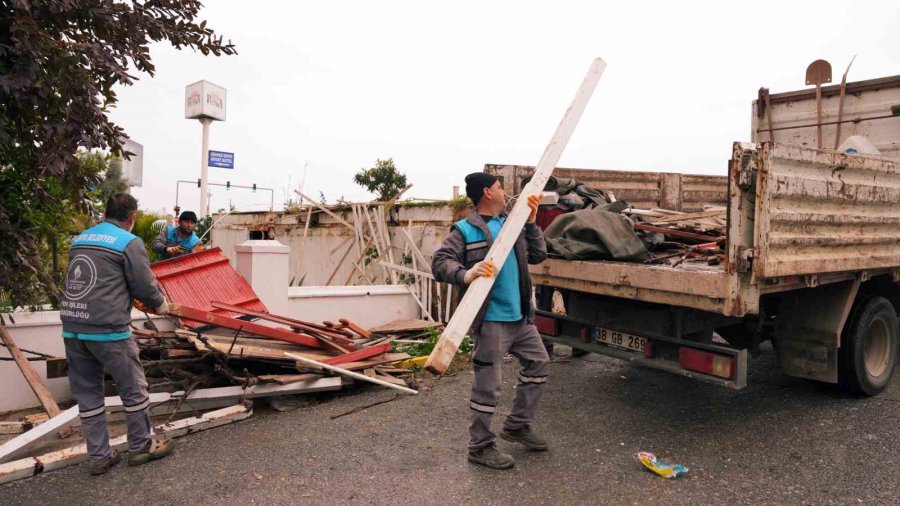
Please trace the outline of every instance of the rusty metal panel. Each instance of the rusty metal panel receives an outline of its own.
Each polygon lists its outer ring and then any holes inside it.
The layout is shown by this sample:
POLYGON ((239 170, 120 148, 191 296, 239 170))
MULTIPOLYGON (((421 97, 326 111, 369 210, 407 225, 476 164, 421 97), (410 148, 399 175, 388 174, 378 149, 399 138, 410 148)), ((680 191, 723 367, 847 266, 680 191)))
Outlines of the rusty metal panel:
POLYGON ((900 267, 900 164, 888 158, 841 154, 831 151, 776 144, 763 143, 756 154, 758 173, 756 192, 755 256, 753 267, 756 278, 763 278, 900 267))
MULTIPOLYGON (((617 199, 626 201, 631 205, 638 208, 663 208, 686 212, 703 210, 704 205, 725 206, 727 190, 727 178, 723 176, 690 175, 675 173, 588 169, 555 168, 553 174, 556 178, 573 178, 589 186, 613 193, 617 199)), ((533 173, 534 167, 528 166, 487 164, 483 171, 498 177, 507 193, 515 195, 521 192, 523 179, 533 173)))
MULTIPOLYGON (((847 83, 844 106, 840 119, 841 123, 839 143, 854 135, 863 135, 876 146, 885 157, 900 161, 900 80, 900 76, 847 83)), ((817 113, 814 87, 803 90, 769 95, 770 112, 763 99, 753 101, 751 119, 751 141, 756 142, 773 141, 777 143, 816 147, 817 113)), ((837 134, 840 98, 840 85, 822 87, 822 119, 823 147, 834 148, 837 134)))
MULTIPOLYGON (((230 311, 214 308, 210 302, 221 302, 251 310, 267 312, 267 309, 244 278, 236 272, 219 248, 212 248, 206 250, 158 262, 151 265, 151 269, 167 299, 171 302, 217 314, 236 318, 243 315, 230 311)), ((185 325, 193 328, 204 324, 185 320, 185 325)))

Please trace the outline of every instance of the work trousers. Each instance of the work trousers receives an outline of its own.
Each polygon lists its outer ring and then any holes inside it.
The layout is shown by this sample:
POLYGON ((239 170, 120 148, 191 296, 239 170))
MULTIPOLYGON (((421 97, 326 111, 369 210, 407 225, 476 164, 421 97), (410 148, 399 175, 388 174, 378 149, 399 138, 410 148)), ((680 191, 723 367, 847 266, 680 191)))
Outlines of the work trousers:
POLYGON ((129 452, 138 453, 148 450, 151 440, 151 432, 148 408, 150 403, 144 371, 139 359, 139 353, 136 343, 131 339, 112 341, 94 341, 65 338, 65 343, 70 387, 78 405, 82 428, 89 455, 92 460, 106 460, 110 455, 109 435, 107 426, 104 387, 104 367, 109 373, 115 382, 117 392, 122 400, 126 415, 129 452))
POLYGON ((490 427, 492 416, 496 409, 501 387, 502 359, 508 353, 517 358, 521 366, 517 375, 518 383, 511 411, 504 423, 504 430, 516 430, 532 423, 541 394, 543 385, 547 381, 549 357, 535 326, 523 320, 515 322, 484 322, 474 335, 474 380, 470 404, 472 415, 469 450, 474 451, 492 444, 496 438, 490 427))

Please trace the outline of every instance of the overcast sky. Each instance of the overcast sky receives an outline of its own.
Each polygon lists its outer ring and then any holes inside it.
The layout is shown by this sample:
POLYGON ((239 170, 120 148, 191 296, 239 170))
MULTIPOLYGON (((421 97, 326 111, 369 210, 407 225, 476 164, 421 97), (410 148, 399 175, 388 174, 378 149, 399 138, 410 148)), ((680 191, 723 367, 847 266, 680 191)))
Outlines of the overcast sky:
MULTIPOLYGON (((774 93, 804 88, 805 67, 818 57, 832 62, 835 83, 855 53, 849 81, 900 74, 900 9, 896 1, 568 2, 315 2, 208 0, 200 18, 238 46, 239 55, 215 58, 158 44, 151 51, 158 73, 119 91, 120 102, 111 117, 144 147, 144 186, 133 191, 145 209, 172 211, 177 179, 195 180, 199 177, 201 128, 197 120, 184 120, 184 88, 201 78, 227 88, 227 121, 212 124, 210 148, 235 152, 235 170, 210 168, 210 181, 275 188, 275 207, 302 182, 306 194, 359 201, 372 198, 351 180, 354 173, 381 158, 392 157, 414 186, 409 195, 421 198, 448 198, 467 173, 483 169, 484 163, 536 164, 594 57, 602 57, 609 65, 558 166, 566 167, 724 174, 733 140, 749 140, 751 103, 762 85, 774 93)), ((229 198, 240 211, 268 209, 268 194, 212 187, 211 209, 228 208, 229 198)), ((198 210, 199 192, 195 185, 182 185, 181 208, 198 210)))

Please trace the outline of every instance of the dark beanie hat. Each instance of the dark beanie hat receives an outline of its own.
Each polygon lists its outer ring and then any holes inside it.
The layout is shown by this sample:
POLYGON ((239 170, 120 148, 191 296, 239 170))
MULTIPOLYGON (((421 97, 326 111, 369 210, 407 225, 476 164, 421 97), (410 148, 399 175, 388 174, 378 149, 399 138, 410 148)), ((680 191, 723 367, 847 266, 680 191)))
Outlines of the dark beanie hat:
POLYGON ((474 205, 477 205, 484 193, 484 189, 489 188, 498 180, 495 176, 482 172, 476 172, 467 175, 465 179, 466 185, 466 194, 472 201, 474 205))
POLYGON ((195 223, 198 221, 197 217, 195 213, 191 211, 186 211, 182 213, 181 213, 179 217, 179 221, 191 221, 195 223))

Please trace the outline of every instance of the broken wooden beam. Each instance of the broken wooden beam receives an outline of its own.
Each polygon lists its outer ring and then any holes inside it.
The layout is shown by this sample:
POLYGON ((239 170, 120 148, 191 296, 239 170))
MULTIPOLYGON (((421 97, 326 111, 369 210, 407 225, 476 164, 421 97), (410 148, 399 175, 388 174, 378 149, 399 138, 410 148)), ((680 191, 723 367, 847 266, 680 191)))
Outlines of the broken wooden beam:
POLYGON ((366 360, 388 352, 391 350, 391 343, 386 342, 379 345, 363 348, 353 352, 323 360, 324 363, 332 365, 337 365, 350 362, 366 360))
POLYGON ((220 302, 211 302, 212 307, 250 316, 299 329, 306 332, 313 333, 317 333, 340 340, 349 344, 352 342, 349 338, 349 332, 339 331, 322 326, 313 323, 273 314, 265 312, 256 311, 220 302))
POLYGON ((329 370, 348 377, 381 385, 390 388, 412 394, 419 394, 416 390, 394 384, 375 378, 371 378, 365 375, 318 361, 310 359, 301 355, 293 353, 286 353, 285 355, 305 364, 329 370))
POLYGON ((338 320, 342 325, 350 329, 357 334, 367 339, 371 338, 370 332, 365 329, 346 319, 342 318, 338 320))
MULTIPOLYGON (((12 338, 3 325, 0 325, 0 338, 22 373, 24 378, 35 394, 48 415, 52 418, 60 415, 61 411, 52 395, 42 381, 38 373, 29 362, 12 338)), ((62 426, 59 435, 62 438, 68 437, 72 432, 62 426)))
POLYGON ((169 314, 183 318, 232 330, 245 332, 305 346, 313 348, 322 348, 323 346, 317 338, 304 334, 296 333, 286 329, 271 327, 252 322, 237 319, 173 303, 169 307, 169 314))

